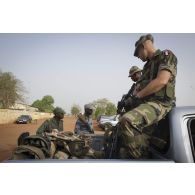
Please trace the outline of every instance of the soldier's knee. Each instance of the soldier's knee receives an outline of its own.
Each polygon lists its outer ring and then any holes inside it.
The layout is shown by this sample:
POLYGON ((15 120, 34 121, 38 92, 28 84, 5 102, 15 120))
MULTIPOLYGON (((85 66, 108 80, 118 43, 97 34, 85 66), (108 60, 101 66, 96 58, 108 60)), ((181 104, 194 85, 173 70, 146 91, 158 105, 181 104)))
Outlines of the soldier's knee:
POLYGON ((131 131, 131 126, 132 128, 131 122, 127 117, 123 116, 121 119, 120 123, 121 125, 121 131, 123 132, 127 131, 131 131))
POLYGON ((124 125, 122 126, 126 125, 129 120, 128 120, 126 116, 123 116, 120 121, 121 125, 124 125))

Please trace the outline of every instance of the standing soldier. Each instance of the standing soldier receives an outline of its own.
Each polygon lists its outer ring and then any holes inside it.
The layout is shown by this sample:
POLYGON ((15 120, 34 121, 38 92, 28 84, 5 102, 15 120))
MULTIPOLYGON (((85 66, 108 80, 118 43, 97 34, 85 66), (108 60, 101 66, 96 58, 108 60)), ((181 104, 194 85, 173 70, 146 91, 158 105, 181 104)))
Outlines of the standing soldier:
POLYGON ((135 50, 134 55, 146 63, 144 66, 140 80, 140 89, 137 93, 132 96, 130 101, 132 105, 136 105, 136 107, 123 115, 121 118, 119 127, 118 134, 121 140, 122 140, 120 148, 119 157, 120 155, 124 158, 143 158, 144 151, 147 151, 148 142, 144 132, 143 128, 151 125, 157 122, 166 116, 168 112, 172 109, 175 104, 175 83, 177 68, 177 59, 173 52, 169 50, 162 51, 155 48, 153 44, 154 40, 152 34, 148 34, 141 37, 135 44, 135 50))
POLYGON ((122 114, 130 110, 131 109, 131 105, 128 104, 128 98, 131 98, 132 95, 136 94, 139 88, 139 84, 138 80, 140 79, 142 72, 141 74, 142 70, 138 67, 136 66, 132 66, 129 71, 129 76, 127 77, 130 77, 133 82, 134 82, 127 94, 123 95, 121 101, 118 102, 117 111, 118 114, 122 114))
POLYGON ((85 114, 79 114, 78 117, 77 122, 76 120, 75 128, 74 132, 77 134, 83 134, 94 133, 93 127, 92 118, 91 116, 93 112, 93 108, 91 104, 86 104, 84 107, 85 112, 83 113, 85 114))
POLYGON ((41 135, 45 133, 52 133, 52 131, 63 131, 63 121, 64 115, 65 113, 63 109, 59 107, 56 107, 53 111, 54 117, 50 119, 47 119, 38 129, 36 133, 37 135, 41 135))

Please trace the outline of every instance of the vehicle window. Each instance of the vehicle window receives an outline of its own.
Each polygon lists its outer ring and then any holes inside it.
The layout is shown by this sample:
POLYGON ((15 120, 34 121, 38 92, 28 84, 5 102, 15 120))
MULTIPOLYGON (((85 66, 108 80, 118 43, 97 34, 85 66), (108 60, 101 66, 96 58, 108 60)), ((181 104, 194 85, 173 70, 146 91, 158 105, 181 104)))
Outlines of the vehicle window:
POLYGON ((188 122, 187 126, 188 126, 189 135, 191 144, 192 151, 194 159, 195 159, 195 118, 191 118, 188 122))
POLYGON ((168 151, 170 144, 170 132, 169 125, 168 114, 165 118, 158 122, 158 124, 152 127, 154 129, 154 133, 153 131, 150 141, 150 146, 159 152, 163 154, 164 154, 168 151))

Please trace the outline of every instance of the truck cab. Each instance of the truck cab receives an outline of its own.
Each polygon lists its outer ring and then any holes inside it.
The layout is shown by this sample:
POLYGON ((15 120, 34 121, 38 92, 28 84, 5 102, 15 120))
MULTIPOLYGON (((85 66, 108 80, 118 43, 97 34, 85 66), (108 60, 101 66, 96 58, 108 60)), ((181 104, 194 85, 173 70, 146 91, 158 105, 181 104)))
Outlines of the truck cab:
POLYGON ((154 138, 158 138, 164 141, 164 146, 160 147, 152 141, 150 146, 150 150, 153 159, 168 159, 172 160, 176 162, 190 163, 194 162, 195 154, 194 150, 195 138, 195 107, 176 107, 168 114, 166 118, 161 120, 158 125, 158 127, 156 133, 155 131, 153 136, 154 138))

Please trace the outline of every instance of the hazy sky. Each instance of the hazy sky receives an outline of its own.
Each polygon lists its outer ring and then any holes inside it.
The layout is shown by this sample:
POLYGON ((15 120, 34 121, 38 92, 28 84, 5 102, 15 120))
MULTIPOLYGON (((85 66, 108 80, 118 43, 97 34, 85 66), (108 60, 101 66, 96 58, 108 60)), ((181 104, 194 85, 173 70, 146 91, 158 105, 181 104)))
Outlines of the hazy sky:
MULTIPOLYGON (((30 104, 34 101, 41 98, 46 95, 50 95, 54 97, 55 101, 55 106, 59 106, 70 112, 71 104, 79 104, 82 108, 85 103, 91 102, 100 98, 106 98, 116 104, 118 100, 120 100, 122 95, 128 91, 132 83, 128 75, 129 68, 133 65, 137 65, 141 68, 145 64, 133 56, 135 41, 143 34, 0 34, 0 68, 2 72, 11 71, 18 79, 22 80, 28 92, 27 97, 27 103, 30 104)), ((155 47, 161 50, 170 49, 174 52, 178 59, 178 70, 176 86, 177 106, 186 105, 195 105, 195 34, 153 34, 155 47)))

